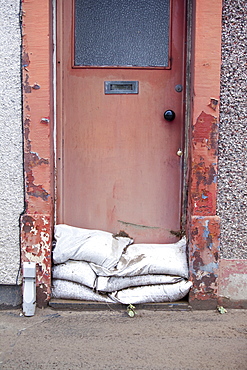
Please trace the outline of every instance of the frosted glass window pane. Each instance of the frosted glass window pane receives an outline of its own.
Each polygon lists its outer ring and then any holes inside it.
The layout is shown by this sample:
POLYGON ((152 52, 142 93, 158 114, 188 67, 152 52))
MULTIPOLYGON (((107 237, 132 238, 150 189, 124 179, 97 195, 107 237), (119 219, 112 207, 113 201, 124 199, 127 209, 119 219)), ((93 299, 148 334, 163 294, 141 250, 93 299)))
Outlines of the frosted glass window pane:
POLYGON ((170 0, 75 0, 75 66, 81 66, 168 66, 169 56, 169 24, 170 0))

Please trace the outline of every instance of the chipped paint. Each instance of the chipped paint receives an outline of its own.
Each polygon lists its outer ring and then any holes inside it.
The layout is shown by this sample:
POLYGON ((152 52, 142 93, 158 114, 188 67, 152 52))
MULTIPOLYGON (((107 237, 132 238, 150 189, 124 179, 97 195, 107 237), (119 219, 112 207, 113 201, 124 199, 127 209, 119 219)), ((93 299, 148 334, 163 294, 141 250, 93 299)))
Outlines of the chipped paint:
POLYGON ((192 132, 192 150, 191 185, 191 200, 192 214, 214 215, 216 211, 217 168, 218 140, 218 129, 217 118, 204 112, 201 112, 197 119, 192 132))
POLYGON ((53 170, 51 142, 50 138, 52 127, 46 123, 50 122, 50 105, 51 93, 50 89, 51 63, 49 59, 50 35, 50 5, 48 0, 40 2, 36 0, 22 1, 23 13, 22 33, 23 37, 23 55, 22 59, 23 71, 23 79, 24 153, 25 188, 25 202, 26 206, 25 213, 21 218, 21 261, 35 262, 37 267, 37 277, 36 281, 37 291, 37 304, 41 307, 45 306, 50 298, 51 276, 51 256, 52 234, 53 207, 52 196, 52 174, 53 170))
POLYGON ((194 53, 193 57, 194 61, 192 68, 193 81, 191 90, 193 94, 192 99, 191 123, 190 162, 190 171, 188 193, 188 225, 187 232, 188 238, 190 278, 193 284, 189 296, 189 301, 193 308, 202 309, 211 309, 217 306, 219 275, 219 254, 220 220, 216 215, 217 180, 218 174, 217 164, 218 148, 219 111, 220 79, 221 53, 221 31, 222 1, 215 1, 213 8, 208 1, 197 2, 194 10, 195 24, 193 44, 194 53), (207 25, 210 18, 210 27, 207 25))
MULTIPOLYGON (((217 180, 218 174, 217 166, 218 146, 218 115, 213 115, 202 110, 200 114, 196 117, 192 126, 191 141, 191 172, 189 192, 189 217, 190 221, 188 229, 189 243, 189 262, 190 278, 193 284, 189 296, 190 305, 195 308, 213 308, 217 306, 219 275, 219 248, 220 226, 220 219, 216 215, 217 180)), ((211 99, 210 106, 215 112, 218 104, 217 99, 211 99)))
POLYGON ((40 122, 44 124, 48 124, 50 121, 49 117, 42 117, 40 121, 40 122))
POLYGON ((35 185, 34 182, 34 175, 33 177, 31 170, 29 173, 28 171, 26 175, 27 185, 27 194, 30 196, 36 197, 40 197, 42 200, 47 201, 49 196, 49 193, 41 186, 43 185, 35 185))
POLYGON ((208 150, 217 148, 218 142, 217 138, 218 136, 218 130, 217 117, 214 116, 210 114, 206 114, 203 110, 200 115, 198 117, 194 126, 193 127, 193 131, 192 144, 196 147, 197 144, 200 143, 202 148, 204 147, 208 149, 208 150))
POLYGON ((31 87, 29 83, 29 76, 26 72, 26 75, 24 75, 23 80, 23 88, 25 93, 27 94, 31 93, 31 87))
POLYGON ((28 115, 24 122, 24 137, 25 141, 24 148, 24 168, 26 181, 27 195, 37 197, 39 197, 45 201, 48 201, 49 194, 47 190, 43 188, 42 184, 35 184, 35 179, 33 173, 33 168, 37 166, 45 165, 49 165, 49 160, 41 157, 36 153, 31 151, 32 146, 30 138, 30 128, 31 120, 28 115))
POLYGON ((36 83, 30 87, 32 87, 32 89, 37 90, 41 88, 39 84, 36 83))
POLYGON ((31 152, 25 153, 25 158, 24 169, 27 170, 36 166, 38 166, 42 164, 49 164, 49 160, 48 159, 40 158, 38 154, 38 153, 33 152, 29 151, 31 152))
POLYGON ((216 111, 218 104, 219 100, 218 102, 218 99, 212 98, 210 99, 210 103, 207 105, 214 110, 215 111, 216 111))
POLYGON ((22 55, 22 64, 23 68, 25 68, 29 66, 30 62, 29 56, 27 52, 24 51, 22 55))
POLYGON ((50 215, 23 215, 21 219, 21 252, 22 262, 27 261, 35 262, 37 267, 37 272, 36 285, 39 289, 42 299, 41 299, 37 293, 37 304, 41 307, 47 304, 48 299, 49 301, 51 278, 51 222, 50 215), (41 285, 44 292, 41 294, 41 285), (43 300, 45 292, 46 298, 47 299, 43 300))
MULTIPOLYGON (((198 308, 211 308, 216 307, 218 296, 219 270, 219 248, 220 226, 220 219, 216 215, 217 177, 218 135, 218 118, 212 114, 202 111, 196 118, 192 128, 191 149, 191 181, 189 203, 190 201, 190 214, 191 216, 189 230, 189 256, 190 276, 193 286, 190 292, 189 299, 193 307, 198 308)), ((211 100, 211 107, 216 111, 217 102, 211 100)))
POLYGON ((210 301, 216 305, 217 301, 218 293, 219 260, 219 242, 220 220, 217 216, 211 216, 203 217, 193 216, 191 220, 190 251, 189 261, 190 271, 190 278, 193 282, 193 286, 190 293, 190 302, 197 301, 210 301))
POLYGON ((218 274, 215 274, 215 272, 219 267, 218 263, 214 262, 213 262, 209 263, 210 264, 200 266, 201 271, 208 272, 208 273, 212 273, 212 274, 214 273, 217 278, 218 274))

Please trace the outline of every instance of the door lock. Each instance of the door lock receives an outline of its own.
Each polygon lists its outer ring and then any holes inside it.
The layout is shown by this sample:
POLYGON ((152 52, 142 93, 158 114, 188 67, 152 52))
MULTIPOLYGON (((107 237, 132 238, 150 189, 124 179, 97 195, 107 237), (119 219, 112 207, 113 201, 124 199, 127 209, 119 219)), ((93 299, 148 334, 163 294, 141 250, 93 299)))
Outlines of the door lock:
POLYGON ((179 148, 176 154, 178 155, 176 156, 182 157, 183 153, 183 151, 179 148))

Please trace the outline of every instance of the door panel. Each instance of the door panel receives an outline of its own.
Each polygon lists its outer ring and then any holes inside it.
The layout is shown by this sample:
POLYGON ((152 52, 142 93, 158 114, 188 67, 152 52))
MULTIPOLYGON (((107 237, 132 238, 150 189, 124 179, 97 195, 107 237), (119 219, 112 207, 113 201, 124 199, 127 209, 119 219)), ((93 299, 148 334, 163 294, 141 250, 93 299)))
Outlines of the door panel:
POLYGON ((66 223, 74 226, 106 230, 115 233, 122 229, 134 237, 136 242, 170 242, 175 240, 169 231, 180 229, 181 187, 181 158, 176 155, 178 148, 182 148, 183 138, 183 92, 176 92, 175 85, 183 83, 184 2, 180 0, 171 1, 171 20, 169 68, 97 67, 73 67, 73 1, 58 1, 58 30, 59 34, 58 47, 58 144, 57 148, 58 168, 57 209, 57 223, 66 223), (104 94, 104 81, 139 81, 139 94, 104 94), (173 122, 165 121, 163 115, 166 109, 171 109, 177 114, 173 122))

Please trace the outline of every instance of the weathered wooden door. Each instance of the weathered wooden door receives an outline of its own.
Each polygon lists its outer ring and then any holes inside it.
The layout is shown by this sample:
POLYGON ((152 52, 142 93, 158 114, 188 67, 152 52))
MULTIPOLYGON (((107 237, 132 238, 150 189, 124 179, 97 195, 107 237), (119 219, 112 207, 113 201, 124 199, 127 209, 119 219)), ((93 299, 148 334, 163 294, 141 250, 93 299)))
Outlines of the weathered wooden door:
MULTIPOLYGON (((179 148, 183 147, 184 59, 185 11, 185 1, 181 0, 93 0, 58 0, 57 17, 58 28, 57 57, 57 102, 57 222, 85 228, 100 229, 116 233, 121 230, 125 230, 138 242, 169 242, 175 240, 169 230, 180 230, 181 207, 182 157, 177 154, 179 148), (167 109, 175 112, 175 118, 171 121, 164 119, 164 113, 167 109)), ((172 113, 168 111, 167 118, 173 118, 172 113)))

